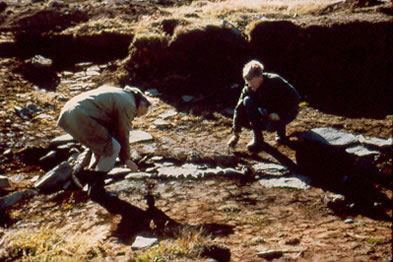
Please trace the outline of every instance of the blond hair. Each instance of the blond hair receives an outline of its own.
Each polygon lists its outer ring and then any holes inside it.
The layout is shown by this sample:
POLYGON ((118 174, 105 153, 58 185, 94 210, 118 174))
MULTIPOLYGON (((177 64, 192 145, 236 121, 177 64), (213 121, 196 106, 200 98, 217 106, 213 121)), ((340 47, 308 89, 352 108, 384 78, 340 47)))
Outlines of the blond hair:
POLYGON ((255 77, 262 76, 264 69, 264 67, 262 63, 256 60, 250 60, 243 68, 243 79, 248 80, 249 80, 255 77))

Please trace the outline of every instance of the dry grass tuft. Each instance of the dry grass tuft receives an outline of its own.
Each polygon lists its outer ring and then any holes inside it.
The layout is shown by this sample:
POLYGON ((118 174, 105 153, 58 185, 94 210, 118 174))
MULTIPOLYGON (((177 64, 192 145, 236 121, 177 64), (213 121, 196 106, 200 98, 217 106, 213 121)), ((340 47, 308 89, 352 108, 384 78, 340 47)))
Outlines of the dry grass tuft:
POLYGON ((186 230, 181 232, 175 240, 165 240, 161 241, 159 245, 150 249, 146 252, 137 254, 135 260, 136 262, 159 261, 174 261, 174 259, 185 258, 190 257, 194 258, 199 257, 202 247, 206 245, 209 241, 208 237, 207 237, 202 234, 202 230, 196 230, 186 231, 186 230))
POLYGON ((93 258, 99 256, 99 250, 91 246, 89 239, 89 237, 76 234, 68 235, 53 228, 49 228, 48 226, 43 226, 40 228, 35 230, 29 229, 23 229, 6 237, 4 243, 10 257, 14 259, 18 259, 22 258, 23 261, 68 261, 73 262, 88 261, 93 258))

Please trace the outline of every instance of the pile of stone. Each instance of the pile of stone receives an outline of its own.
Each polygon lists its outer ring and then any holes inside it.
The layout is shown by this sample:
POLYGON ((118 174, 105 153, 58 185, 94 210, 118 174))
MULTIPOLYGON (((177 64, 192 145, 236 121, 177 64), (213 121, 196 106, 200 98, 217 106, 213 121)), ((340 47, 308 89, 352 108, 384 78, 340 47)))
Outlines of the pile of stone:
MULTIPOLYGON (((366 175, 374 175, 382 173, 376 166, 376 160, 384 155, 391 155, 392 139, 382 139, 370 137, 357 136, 330 128, 317 128, 310 131, 296 134, 298 141, 296 148, 296 160, 299 168, 295 170, 279 163, 258 163, 249 167, 238 165, 237 168, 220 166, 204 163, 185 163, 181 164, 168 160, 161 156, 145 157, 143 161, 148 162, 150 167, 143 172, 132 172, 127 168, 118 166, 108 173, 106 184, 115 183, 120 180, 157 179, 165 180, 192 179, 196 180, 221 176, 233 178, 248 178, 252 177, 258 179, 261 184, 267 187, 280 187, 302 189, 310 188, 311 181, 315 179, 315 174, 326 176, 328 180, 335 180, 346 183, 352 173, 366 173, 366 175)), ((0 209, 4 209, 27 197, 31 197, 42 191, 52 191, 69 189, 73 185, 72 174, 75 167, 84 159, 87 149, 76 143, 70 135, 63 135, 51 140, 50 150, 38 160, 43 169, 48 171, 42 177, 37 177, 34 185, 37 190, 28 190, 11 194, 0 199, 0 209)), ((155 141, 153 136, 147 132, 134 129, 130 135, 130 143, 147 143, 155 141)), ((11 187, 8 178, 0 175, 0 187, 11 187)), ((391 180, 391 175, 386 179, 391 180)))

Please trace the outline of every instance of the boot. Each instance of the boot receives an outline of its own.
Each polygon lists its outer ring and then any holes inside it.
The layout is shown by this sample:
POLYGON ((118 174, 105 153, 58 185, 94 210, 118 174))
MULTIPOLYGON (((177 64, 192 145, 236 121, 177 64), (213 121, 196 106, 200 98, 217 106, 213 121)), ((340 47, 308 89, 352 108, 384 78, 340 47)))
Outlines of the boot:
POLYGON ((250 152, 254 153, 258 152, 262 149, 264 141, 262 133, 262 131, 257 130, 253 130, 253 138, 247 145, 247 150, 250 152))

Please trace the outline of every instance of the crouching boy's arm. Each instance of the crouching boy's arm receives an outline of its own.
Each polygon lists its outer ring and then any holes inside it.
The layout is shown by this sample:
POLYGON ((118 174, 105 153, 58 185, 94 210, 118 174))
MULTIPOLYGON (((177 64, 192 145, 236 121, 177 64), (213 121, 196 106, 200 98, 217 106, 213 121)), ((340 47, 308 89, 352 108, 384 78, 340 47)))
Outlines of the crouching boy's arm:
POLYGON ((242 126, 244 126, 244 122, 246 118, 245 110, 243 102, 244 99, 247 95, 247 91, 245 87, 242 91, 242 92, 235 108, 234 111, 231 134, 232 133, 233 134, 229 141, 227 142, 228 146, 232 148, 235 147, 239 139, 240 131, 241 133, 242 126))

